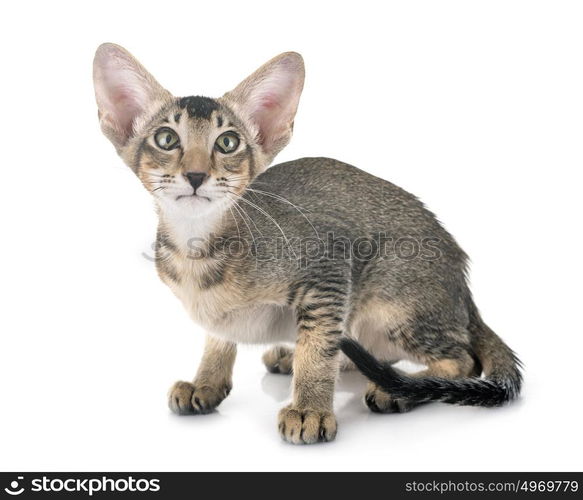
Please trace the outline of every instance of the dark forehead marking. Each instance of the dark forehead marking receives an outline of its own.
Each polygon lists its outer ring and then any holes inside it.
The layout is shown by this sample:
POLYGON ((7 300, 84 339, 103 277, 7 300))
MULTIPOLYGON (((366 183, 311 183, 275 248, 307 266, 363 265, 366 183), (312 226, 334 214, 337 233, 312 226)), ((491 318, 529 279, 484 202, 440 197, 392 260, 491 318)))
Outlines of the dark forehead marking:
POLYGON ((175 124, 179 124, 181 116, 181 113, 176 113, 174 116, 174 121, 177 123, 175 124))
POLYGON ((201 96, 190 96, 181 98, 178 103, 181 108, 187 110, 189 116, 198 118, 209 119, 213 111, 217 110, 219 107, 219 103, 213 99, 201 96))
POLYGON ((221 115, 218 115, 217 118, 217 125, 219 128, 222 127, 223 123, 223 119, 221 115))

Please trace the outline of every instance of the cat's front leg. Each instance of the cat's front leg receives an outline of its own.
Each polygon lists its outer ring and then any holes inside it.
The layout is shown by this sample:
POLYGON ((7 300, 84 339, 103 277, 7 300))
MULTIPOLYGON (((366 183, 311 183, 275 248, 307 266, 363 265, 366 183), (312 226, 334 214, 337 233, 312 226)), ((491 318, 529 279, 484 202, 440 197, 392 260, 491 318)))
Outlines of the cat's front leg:
POLYGON ((339 312, 328 304, 313 304, 308 307, 298 308, 298 338, 293 361, 293 400, 291 404, 280 411, 278 422, 280 434, 285 441, 295 444, 309 444, 334 440, 337 430, 337 425, 333 410, 334 389, 339 367, 338 340, 342 333, 342 319, 339 312))
POLYGON ((178 381, 171 388, 168 395, 168 405, 173 412, 181 415, 188 414, 202 414, 212 412, 229 393, 232 387, 232 375, 233 367, 236 356, 236 344, 213 337, 209 335, 206 340, 203 356, 196 376, 193 382, 178 381))

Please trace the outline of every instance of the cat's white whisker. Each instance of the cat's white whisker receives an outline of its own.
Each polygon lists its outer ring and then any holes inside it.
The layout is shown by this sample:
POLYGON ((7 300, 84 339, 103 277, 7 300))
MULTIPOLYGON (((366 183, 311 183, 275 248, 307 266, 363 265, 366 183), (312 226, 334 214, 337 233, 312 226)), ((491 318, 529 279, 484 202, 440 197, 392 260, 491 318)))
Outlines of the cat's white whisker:
POLYGON ((291 251, 295 258, 297 259, 297 256, 294 251, 289 240, 285 234, 285 233, 279 224, 270 214, 260 207, 252 202, 242 197, 241 196, 240 200, 248 204, 260 212, 264 215, 274 223, 281 233, 288 247, 291 251))
POLYGON ((260 190, 253 189, 247 186, 246 191, 251 191, 249 192, 260 194, 271 197, 288 204, 297 210, 306 220, 310 225, 316 234, 317 237, 320 241, 321 239, 317 230, 313 224, 309 219, 302 211, 302 207, 299 207, 288 200, 282 196, 260 190))
MULTIPOLYGON (((238 210, 242 217, 246 217, 254 226, 257 231, 263 238, 263 234, 258 227, 252 217, 250 217, 248 213, 245 211, 243 207, 239 205, 239 200, 235 199, 234 198, 227 195, 229 198, 234 204, 233 206, 238 210)), ((253 234, 251 231, 251 235, 253 236, 253 234)), ((255 239, 254 242, 255 244, 255 239)))

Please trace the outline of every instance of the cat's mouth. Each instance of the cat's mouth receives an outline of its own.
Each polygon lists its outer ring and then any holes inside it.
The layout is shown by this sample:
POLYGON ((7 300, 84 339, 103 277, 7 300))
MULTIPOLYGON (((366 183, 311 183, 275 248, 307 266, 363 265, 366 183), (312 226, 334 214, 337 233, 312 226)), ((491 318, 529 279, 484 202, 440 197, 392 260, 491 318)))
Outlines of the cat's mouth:
POLYGON ((186 195, 180 195, 176 197, 176 201, 179 201, 180 199, 189 198, 194 198, 206 200, 206 201, 211 202, 211 198, 194 193, 186 195))

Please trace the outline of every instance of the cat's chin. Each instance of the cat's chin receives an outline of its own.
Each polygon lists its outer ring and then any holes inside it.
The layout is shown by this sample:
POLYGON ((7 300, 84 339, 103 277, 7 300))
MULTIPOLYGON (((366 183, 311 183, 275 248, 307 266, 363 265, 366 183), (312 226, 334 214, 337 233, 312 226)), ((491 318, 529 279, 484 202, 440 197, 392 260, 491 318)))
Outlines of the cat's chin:
POLYGON ((195 218, 207 217, 212 214, 220 212, 225 203, 223 199, 214 198, 198 195, 181 195, 169 197, 158 198, 158 203, 163 212, 173 214, 178 217, 195 218))

